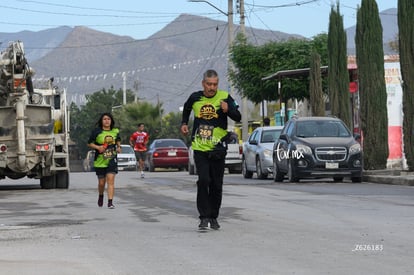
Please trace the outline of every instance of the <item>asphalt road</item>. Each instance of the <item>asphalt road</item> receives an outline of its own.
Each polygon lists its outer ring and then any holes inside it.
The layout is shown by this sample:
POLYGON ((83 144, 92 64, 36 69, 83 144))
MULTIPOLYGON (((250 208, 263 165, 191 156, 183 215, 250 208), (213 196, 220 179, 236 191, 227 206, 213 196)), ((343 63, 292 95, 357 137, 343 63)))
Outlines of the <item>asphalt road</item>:
POLYGON ((414 267, 412 256, 414 245, 414 187, 366 183, 354 184, 349 182, 337 183, 330 181, 308 181, 295 184, 286 183, 276 184, 271 180, 245 179, 240 175, 226 174, 222 209, 219 221, 222 227, 219 231, 199 232, 195 200, 196 191, 195 184, 196 176, 171 170, 146 174, 146 179, 140 179, 136 172, 121 172, 116 179, 115 209, 97 208, 96 179, 94 173, 71 173, 69 190, 41 190, 36 180, 0 180, 0 274, 239 274, 411 274, 414 267))

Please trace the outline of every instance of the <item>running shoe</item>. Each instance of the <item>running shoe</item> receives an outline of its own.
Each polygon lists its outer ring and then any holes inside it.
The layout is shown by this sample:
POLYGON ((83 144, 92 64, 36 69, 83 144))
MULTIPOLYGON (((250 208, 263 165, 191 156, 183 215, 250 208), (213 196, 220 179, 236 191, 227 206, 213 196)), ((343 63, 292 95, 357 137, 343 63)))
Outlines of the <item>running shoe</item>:
POLYGON ((210 220, 210 228, 216 230, 217 230, 221 227, 220 226, 218 222, 217 219, 213 218, 210 220))
POLYGON ((205 218, 202 218, 199 225, 199 230, 207 230, 208 228, 209 219, 205 218))
POLYGON ((99 195, 98 198, 98 206, 100 207, 104 206, 103 205, 104 196, 103 195, 99 195))

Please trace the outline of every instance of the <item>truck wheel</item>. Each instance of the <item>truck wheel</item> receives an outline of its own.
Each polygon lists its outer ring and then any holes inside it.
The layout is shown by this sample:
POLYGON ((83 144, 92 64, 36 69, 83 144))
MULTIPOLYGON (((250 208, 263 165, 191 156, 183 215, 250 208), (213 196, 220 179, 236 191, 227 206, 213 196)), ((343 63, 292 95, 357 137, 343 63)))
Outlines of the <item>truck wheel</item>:
POLYGON ((68 189, 69 185, 69 172, 67 171, 58 171, 56 175, 56 188, 63 189, 68 189))
POLYGON ((40 184, 42 189, 52 189, 56 188, 56 179, 55 175, 51 175, 53 176, 46 176, 40 179, 40 184))

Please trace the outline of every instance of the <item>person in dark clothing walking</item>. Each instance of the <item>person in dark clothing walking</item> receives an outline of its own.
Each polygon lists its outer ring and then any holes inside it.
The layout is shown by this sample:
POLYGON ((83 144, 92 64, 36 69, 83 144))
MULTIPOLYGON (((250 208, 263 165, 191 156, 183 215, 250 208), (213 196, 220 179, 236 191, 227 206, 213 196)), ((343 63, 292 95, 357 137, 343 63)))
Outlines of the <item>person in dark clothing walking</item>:
POLYGON ((203 90, 192 93, 184 104, 182 116, 182 124, 180 130, 183 135, 189 135, 188 123, 191 112, 194 111, 194 122, 191 136, 194 153, 194 158, 198 173, 197 188, 197 206, 200 220, 199 229, 204 230, 208 228, 209 224, 212 229, 219 229, 220 226, 217 220, 222 200, 224 170, 225 158, 227 151, 227 144, 226 140, 230 133, 227 131, 228 117, 237 122, 241 121, 241 115, 238 109, 238 105, 235 101, 226 91, 218 90, 219 79, 216 70, 207 70, 203 76, 202 84, 203 90))
POLYGON ((270 126, 270 119, 267 117, 266 116, 263 120, 263 126, 270 126))

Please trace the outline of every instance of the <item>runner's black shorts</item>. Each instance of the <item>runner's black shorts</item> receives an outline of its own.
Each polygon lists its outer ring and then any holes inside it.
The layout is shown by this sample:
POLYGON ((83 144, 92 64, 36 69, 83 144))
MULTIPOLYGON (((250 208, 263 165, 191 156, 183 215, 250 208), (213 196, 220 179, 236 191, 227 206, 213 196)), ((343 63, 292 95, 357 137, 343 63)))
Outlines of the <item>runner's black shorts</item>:
POLYGON ((99 178, 103 178, 107 175, 105 174, 116 174, 118 173, 118 169, 117 166, 111 166, 107 167, 96 167, 94 168, 97 176, 99 178))
POLYGON ((146 151, 135 151, 134 150, 137 161, 140 160, 145 160, 146 155, 146 151))

